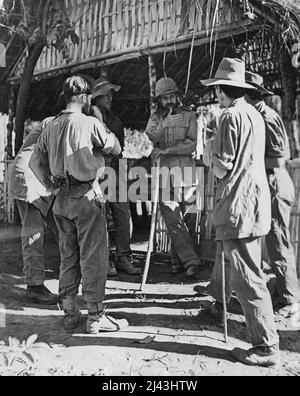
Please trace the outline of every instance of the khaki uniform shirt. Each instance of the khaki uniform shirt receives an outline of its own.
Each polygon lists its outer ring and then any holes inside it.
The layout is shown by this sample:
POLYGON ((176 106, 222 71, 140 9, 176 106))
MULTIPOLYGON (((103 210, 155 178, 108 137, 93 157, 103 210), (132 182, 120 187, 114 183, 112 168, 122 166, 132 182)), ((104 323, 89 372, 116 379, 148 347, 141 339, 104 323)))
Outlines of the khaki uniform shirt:
POLYGON ((97 118, 86 116, 80 112, 74 112, 65 110, 46 127, 41 136, 37 148, 42 156, 46 156, 49 164, 51 173, 54 177, 61 178, 65 178, 69 175, 79 181, 84 182, 92 181, 101 176, 105 168, 104 154, 118 155, 121 150, 120 145, 115 135, 107 132, 105 127, 97 118))
POLYGON ((266 158, 282 158, 286 160, 290 159, 290 149, 288 136, 283 122, 281 118, 277 112, 266 105, 266 103, 262 101, 255 106, 264 119, 266 127, 266 158))
POLYGON ((232 106, 225 110, 221 118, 213 149, 213 168, 217 176, 221 171, 226 172, 226 176, 217 184, 216 203, 213 216, 218 240, 240 239, 267 235, 271 226, 271 198, 265 168, 265 126, 263 118, 254 107, 249 104, 242 98, 233 102, 232 106))
POLYGON ((169 149, 169 154, 161 157, 161 167, 169 169, 172 173, 170 181, 171 185, 162 185, 162 188, 183 187, 191 187, 197 185, 197 176, 195 160, 193 158, 193 154, 196 150, 197 144, 197 119, 194 113, 181 109, 177 109, 177 114, 182 114, 182 120, 171 123, 168 118, 159 113, 155 113, 150 119, 146 129, 146 133, 155 146, 163 150, 169 149))
MULTIPOLYGON (((293 204, 295 200, 295 189, 294 184, 287 170, 285 163, 291 156, 290 148, 288 136, 283 121, 279 114, 268 106, 262 101, 256 105, 256 109, 260 112, 265 122, 266 130, 266 167, 268 170, 268 178, 271 185, 276 181, 275 183, 278 196, 285 201, 293 204)), ((274 187, 270 190, 274 192, 274 187)))

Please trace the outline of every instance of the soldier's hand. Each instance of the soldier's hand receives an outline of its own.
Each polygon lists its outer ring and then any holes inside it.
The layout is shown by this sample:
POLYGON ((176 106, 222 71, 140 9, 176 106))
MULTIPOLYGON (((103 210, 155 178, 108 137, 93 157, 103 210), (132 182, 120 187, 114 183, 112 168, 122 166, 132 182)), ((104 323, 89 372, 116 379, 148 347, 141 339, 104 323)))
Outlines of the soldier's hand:
POLYGON ((100 110, 97 106, 91 106, 90 109, 90 115, 96 118, 103 123, 103 119, 102 114, 100 110))
POLYGON ((161 155, 166 155, 168 154, 168 150, 166 149, 167 150, 163 150, 156 148, 154 148, 153 152, 152 150, 152 155, 151 155, 153 160, 157 160, 161 155))
POLYGON ((180 114, 172 114, 173 110, 172 108, 171 108, 169 113, 165 120, 167 124, 173 125, 178 123, 179 122, 183 120, 183 116, 180 114))

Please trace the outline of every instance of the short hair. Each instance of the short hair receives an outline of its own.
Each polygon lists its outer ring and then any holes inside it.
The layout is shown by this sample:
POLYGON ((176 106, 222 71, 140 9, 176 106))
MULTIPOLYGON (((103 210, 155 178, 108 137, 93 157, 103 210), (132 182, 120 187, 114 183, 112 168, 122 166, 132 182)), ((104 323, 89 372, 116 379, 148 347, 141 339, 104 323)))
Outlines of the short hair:
POLYGON ((259 91, 253 90, 247 90, 246 93, 252 101, 253 100, 257 100, 262 101, 264 99, 264 95, 259 91))
POLYGON ((91 79, 85 76, 77 75, 76 75, 66 79, 63 85, 63 94, 67 101, 69 101, 72 97, 77 96, 84 94, 91 95, 93 91, 93 84, 91 79))
POLYGON ((245 91, 243 88, 231 86, 223 85, 219 85, 219 89, 223 91, 229 98, 233 99, 237 99, 245 96, 245 91))

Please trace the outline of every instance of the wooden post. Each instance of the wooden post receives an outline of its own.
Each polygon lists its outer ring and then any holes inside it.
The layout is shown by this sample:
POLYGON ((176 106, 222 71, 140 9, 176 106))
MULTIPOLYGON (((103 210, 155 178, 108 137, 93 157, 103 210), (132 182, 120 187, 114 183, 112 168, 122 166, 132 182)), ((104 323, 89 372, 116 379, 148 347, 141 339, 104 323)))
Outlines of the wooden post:
POLYGON ((293 67, 291 58, 286 50, 282 49, 280 52, 280 67, 281 71, 283 92, 284 92, 282 103, 282 111, 283 119, 285 123, 290 141, 291 151, 292 158, 300 158, 300 141, 299 124, 297 114, 297 78, 298 78, 296 69, 293 67))
POLYGON ((157 78, 157 73, 153 55, 149 54, 148 56, 149 72, 150 95, 150 110, 151 114, 156 110, 155 99, 156 95, 155 93, 157 78))

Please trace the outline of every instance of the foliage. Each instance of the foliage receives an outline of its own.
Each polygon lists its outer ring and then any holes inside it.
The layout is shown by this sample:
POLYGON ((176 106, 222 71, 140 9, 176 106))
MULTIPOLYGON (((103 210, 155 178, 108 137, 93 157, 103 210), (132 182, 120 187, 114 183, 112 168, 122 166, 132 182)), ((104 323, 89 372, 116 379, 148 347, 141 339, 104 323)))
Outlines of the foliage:
POLYGON ((76 32, 76 26, 71 21, 67 14, 66 6, 64 1, 56 0, 4 0, 2 9, 0 9, 0 22, 5 25, 14 32, 23 38, 25 44, 29 50, 36 45, 48 46, 52 46, 61 51, 64 58, 68 61, 69 55, 70 39, 73 44, 79 44, 79 38, 76 32))
POLYGON ((35 364, 35 359, 33 355, 34 351, 42 349, 50 349, 50 347, 45 343, 36 342, 39 336, 36 335, 31 335, 27 340, 21 343, 18 339, 10 337, 8 341, 8 346, 5 346, 5 342, 0 344, 0 353, 4 360, 4 365, 6 369, 11 370, 14 368, 15 363, 19 363, 26 368, 32 368, 35 364))

